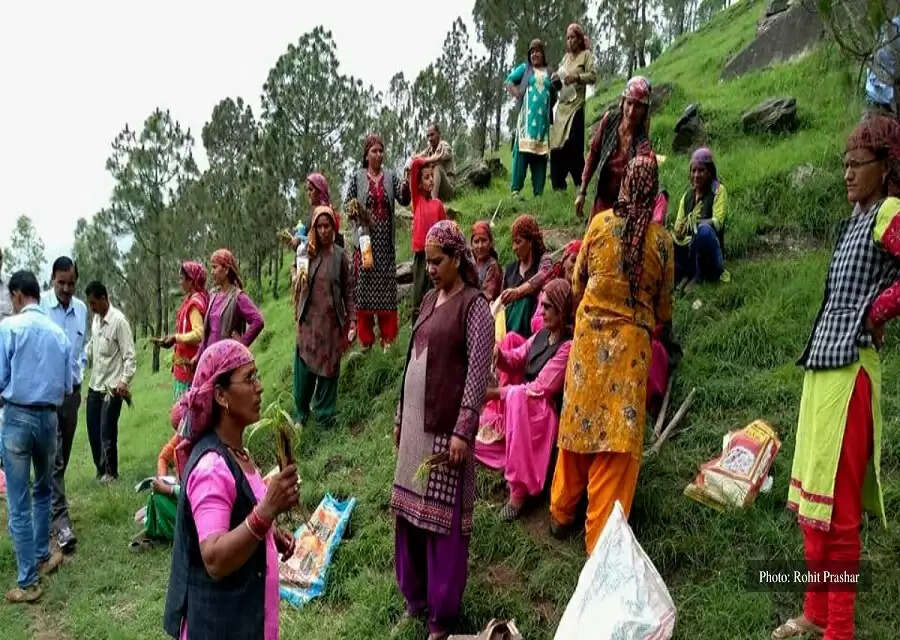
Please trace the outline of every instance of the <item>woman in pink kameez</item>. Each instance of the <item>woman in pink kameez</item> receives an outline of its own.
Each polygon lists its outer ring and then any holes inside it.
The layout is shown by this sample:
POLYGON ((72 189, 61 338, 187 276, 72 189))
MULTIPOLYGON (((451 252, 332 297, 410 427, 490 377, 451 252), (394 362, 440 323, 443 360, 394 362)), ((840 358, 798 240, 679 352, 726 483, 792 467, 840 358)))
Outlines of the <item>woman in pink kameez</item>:
POLYGON ((501 386, 487 390, 487 398, 495 401, 484 410, 475 450, 476 459, 493 469, 503 469, 509 490, 509 498, 499 516, 507 522, 517 518, 527 498, 540 494, 543 489, 557 433, 559 408, 571 342, 571 313, 572 307, 571 286, 568 281, 558 278, 544 285, 542 305, 544 328, 516 346, 505 344, 497 349, 497 368, 501 376, 501 386))

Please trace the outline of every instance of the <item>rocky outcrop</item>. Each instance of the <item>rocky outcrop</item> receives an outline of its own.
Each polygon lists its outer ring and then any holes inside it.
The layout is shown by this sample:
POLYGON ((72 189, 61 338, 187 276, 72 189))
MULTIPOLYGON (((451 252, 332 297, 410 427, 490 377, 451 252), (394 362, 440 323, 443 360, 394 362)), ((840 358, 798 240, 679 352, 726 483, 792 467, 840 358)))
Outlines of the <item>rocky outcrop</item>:
POLYGON ((740 52, 725 65, 722 74, 723 79, 737 77, 749 72, 798 58, 815 48, 824 35, 824 26, 820 16, 817 12, 798 2, 786 2, 786 0, 771 0, 766 16, 760 24, 757 38, 740 52))
POLYGON ((695 104, 691 104, 685 110, 682 116, 675 126, 675 137, 673 141, 673 150, 678 153, 685 153, 690 152, 706 142, 706 130, 700 115, 699 105, 695 104))
POLYGON ((776 133, 794 130, 798 125, 796 99, 792 97, 783 97, 781 98, 770 98, 742 115, 742 127, 745 132, 765 132, 776 133))
POLYGON ((485 161, 481 161, 465 167, 458 172, 455 181, 458 184, 468 184, 477 188, 486 188, 494 177, 503 177, 507 175, 507 171, 501 162, 499 158, 490 158, 485 161))

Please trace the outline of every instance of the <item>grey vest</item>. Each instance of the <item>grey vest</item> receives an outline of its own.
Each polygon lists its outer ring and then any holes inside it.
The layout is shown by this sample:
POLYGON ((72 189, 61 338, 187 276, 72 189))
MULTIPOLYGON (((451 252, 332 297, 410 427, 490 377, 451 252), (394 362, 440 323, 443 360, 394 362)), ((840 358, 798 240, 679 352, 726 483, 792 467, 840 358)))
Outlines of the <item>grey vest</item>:
MULTIPOLYGON (((395 199, 397 195, 394 191, 394 175, 392 171, 384 169, 382 173, 386 201, 390 220, 391 232, 391 243, 395 245, 395 226, 394 222, 395 204, 395 199)), ((368 201, 369 193, 367 171, 365 168, 356 171, 355 175, 357 199, 361 206, 368 208, 368 201)), ((352 221, 352 234, 355 249, 359 247, 360 228, 364 226, 357 221, 352 221)))
POLYGON ((837 241, 829 267, 823 301, 805 349, 797 364, 809 369, 833 369, 846 366, 858 360, 860 347, 870 347, 873 343, 872 337, 864 328, 865 317, 877 296, 900 277, 900 263, 874 243, 873 232, 881 201, 865 212, 858 213, 840 223, 837 241))

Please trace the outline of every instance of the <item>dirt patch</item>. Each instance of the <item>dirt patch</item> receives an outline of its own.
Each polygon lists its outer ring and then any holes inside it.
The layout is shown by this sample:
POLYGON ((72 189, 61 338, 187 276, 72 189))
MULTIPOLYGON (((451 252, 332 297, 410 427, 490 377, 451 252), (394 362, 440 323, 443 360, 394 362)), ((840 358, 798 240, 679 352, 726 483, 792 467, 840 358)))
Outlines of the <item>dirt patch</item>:
POLYGON ((361 422, 357 422, 352 424, 349 428, 350 434, 356 437, 362 434, 365 429, 365 423, 361 422))
POLYGON ((542 623, 549 626, 557 624, 562 613, 557 613, 557 605, 548 601, 543 600, 535 603, 534 607, 542 623))
POLYGON ((28 611, 31 621, 29 627, 32 640, 68 640, 72 637, 60 626, 60 623, 56 616, 52 616, 45 608, 46 604, 40 603, 41 604, 27 606, 28 611))
POLYGON ((551 251, 555 251, 562 248, 571 241, 579 238, 578 233, 569 228, 552 228, 543 230, 543 236, 546 247, 551 251))
POLYGON ((500 564, 498 565, 492 565, 487 572, 487 577, 488 581, 492 586, 504 589, 509 589, 520 586, 523 582, 520 578, 516 571, 505 565, 500 564))
POLYGON ((769 259, 774 256, 785 257, 797 256, 808 251, 820 248, 827 245, 807 235, 788 231, 772 231, 758 236, 757 241, 746 257, 754 260, 769 259))

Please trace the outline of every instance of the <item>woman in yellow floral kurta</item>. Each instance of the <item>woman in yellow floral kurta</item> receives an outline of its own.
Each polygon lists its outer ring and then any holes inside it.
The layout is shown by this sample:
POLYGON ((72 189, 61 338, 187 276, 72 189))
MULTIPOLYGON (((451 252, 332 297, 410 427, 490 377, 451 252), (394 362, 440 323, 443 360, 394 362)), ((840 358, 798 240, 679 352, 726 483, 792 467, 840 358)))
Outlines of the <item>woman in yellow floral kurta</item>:
POLYGON ((574 268, 573 297, 582 299, 578 307, 574 338, 566 376, 565 399, 558 436, 559 454, 551 491, 551 527, 555 535, 562 535, 574 520, 576 505, 586 488, 589 499, 586 526, 586 547, 589 555, 617 499, 629 513, 640 466, 645 426, 645 402, 653 327, 671 324, 674 259, 673 242, 664 227, 651 221, 653 203, 658 189, 658 174, 655 156, 638 156, 629 164, 616 206, 593 217, 574 268))

